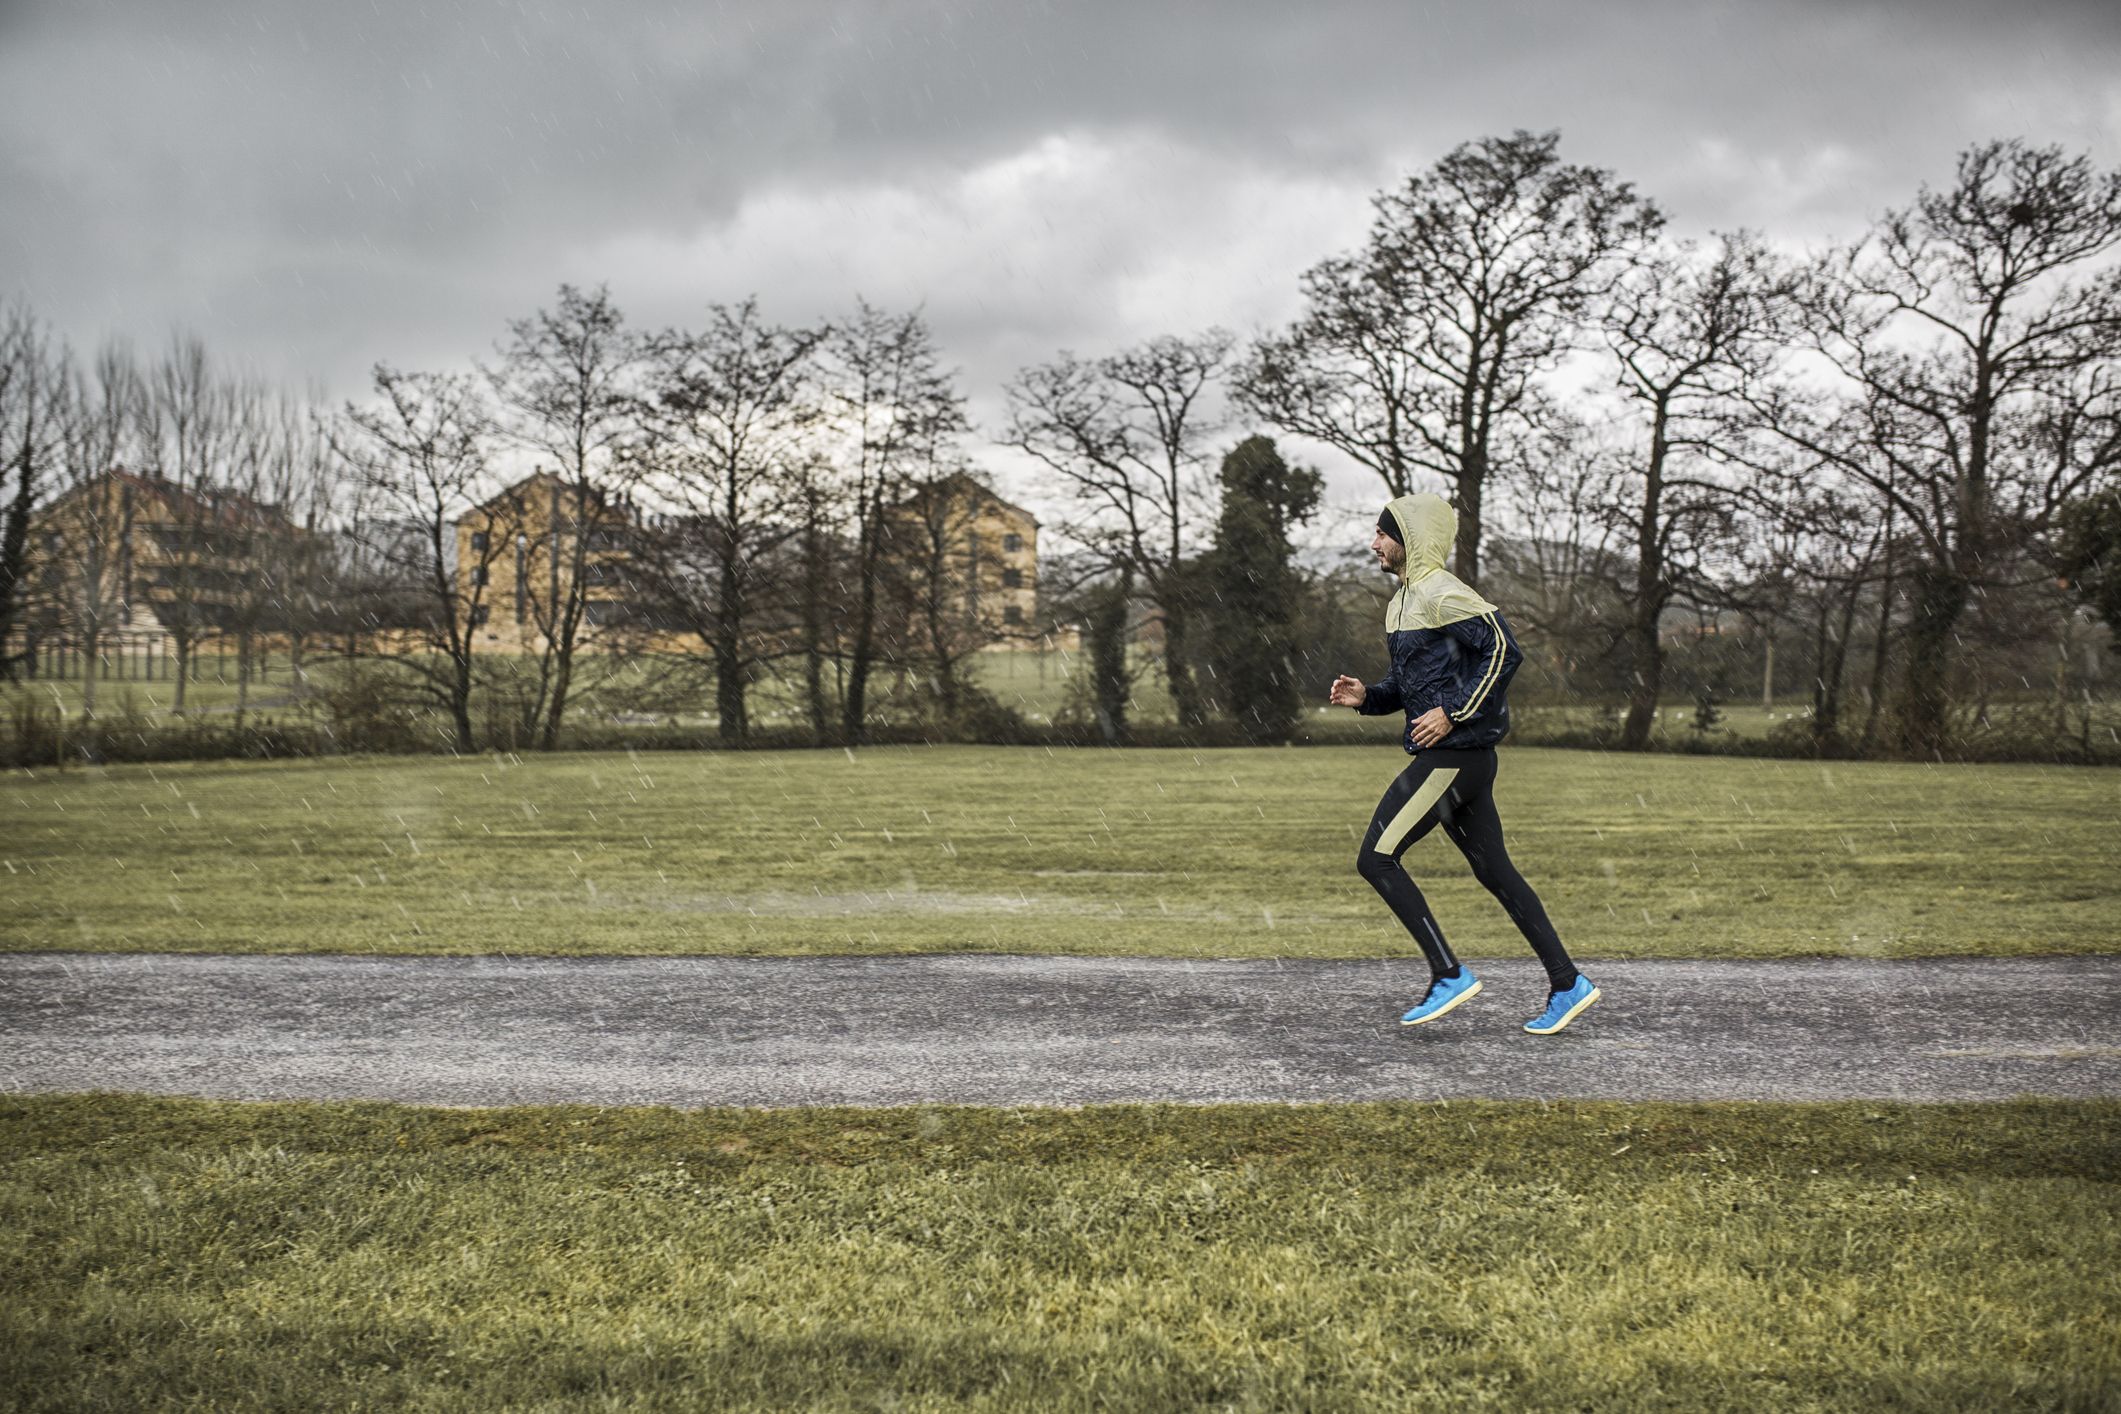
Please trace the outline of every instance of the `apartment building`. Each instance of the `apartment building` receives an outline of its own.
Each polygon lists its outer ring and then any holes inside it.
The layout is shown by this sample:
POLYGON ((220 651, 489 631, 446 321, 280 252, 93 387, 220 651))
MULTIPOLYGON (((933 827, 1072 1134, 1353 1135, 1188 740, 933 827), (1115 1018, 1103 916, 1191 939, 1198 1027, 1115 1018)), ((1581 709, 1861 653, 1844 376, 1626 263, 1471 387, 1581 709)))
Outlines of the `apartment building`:
POLYGON ((1000 497, 990 486, 966 472, 956 472, 925 487, 893 508, 894 542, 904 563, 901 568, 919 577, 938 576, 947 587, 955 615, 976 629, 992 648, 1010 649, 1030 646, 1038 618, 1038 520, 1031 512, 1000 497))
POLYGON ((77 641, 89 627, 105 652, 156 648, 174 633, 200 640, 244 632, 269 636, 282 630, 282 600, 274 589, 324 548, 324 537, 293 523, 280 507, 224 490, 189 488, 161 477, 117 469, 72 487, 39 513, 31 525, 32 587, 26 620, 34 634, 77 641))
POLYGON ((641 524, 631 507, 590 490, 585 494, 549 471, 539 470, 504 489, 455 522, 456 573, 461 601, 477 605, 472 611, 479 652, 539 652, 557 629, 557 614, 572 592, 579 548, 586 626, 616 622, 633 612, 624 575, 631 537, 641 524))
MULTIPOLYGON (((564 604, 573 579, 576 537, 588 537, 582 551, 586 626, 626 628, 646 647, 668 632, 629 574, 643 536, 654 532, 646 517, 630 504, 591 496, 578 507, 572 485, 542 469, 499 492, 455 523, 458 594, 471 603, 480 652, 535 652, 543 647, 555 624, 554 606, 564 604)), ((1037 518, 969 474, 956 472, 898 503, 888 510, 900 581, 937 577, 947 586, 951 612, 995 648, 1028 646, 1038 605, 1037 518)))

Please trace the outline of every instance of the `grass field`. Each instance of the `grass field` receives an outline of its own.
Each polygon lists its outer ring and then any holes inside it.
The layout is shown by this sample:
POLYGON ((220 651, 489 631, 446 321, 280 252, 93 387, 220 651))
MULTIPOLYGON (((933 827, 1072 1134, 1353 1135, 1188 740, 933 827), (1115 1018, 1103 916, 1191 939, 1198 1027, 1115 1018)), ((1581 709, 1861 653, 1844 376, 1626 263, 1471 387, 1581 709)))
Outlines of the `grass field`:
MULTIPOLYGON (((1391 750, 1105 750, 938 747, 835 752, 615 754, 517 758, 373 758, 17 771, 0 783, 0 863, 8 894, 0 947, 177 951, 633 954, 960 951, 1244 957, 1404 955, 1414 948, 1352 868, 1360 828, 1403 758, 1391 750)), ((1580 957, 2013 954, 2114 952, 2121 892, 2121 774, 2082 767, 1861 765, 1506 749, 1498 789, 1515 856, 1580 957)), ((1406 855, 1458 950, 1470 956, 1517 955, 1525 946, 1440 834, 1406 855)))
POLYGON ((12 1291, 0 1308, 0 1382, 13 1409, 1400 1409, 1404 1408, 2109 1409, 2121 1391, 2121 1104, 2108 1101, 1936 1106, 1505 1104, 891 1111, 432 1110, 370 1104, 254 1105, 107 1096, 0 1097, 0 1240, 12 1291))

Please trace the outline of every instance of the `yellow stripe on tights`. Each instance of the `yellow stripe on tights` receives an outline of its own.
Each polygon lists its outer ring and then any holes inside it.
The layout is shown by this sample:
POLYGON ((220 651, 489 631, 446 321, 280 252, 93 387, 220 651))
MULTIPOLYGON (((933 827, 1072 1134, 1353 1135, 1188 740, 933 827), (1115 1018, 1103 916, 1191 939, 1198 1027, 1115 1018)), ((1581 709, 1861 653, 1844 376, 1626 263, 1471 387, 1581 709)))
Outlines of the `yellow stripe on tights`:
POLYGON ((1381 836, 1377 848, 1379 853, 1394 854, 1401 843, 1442 795, 1459 773, 1458 768, 1439 768, 1432 771, 1402 809, 1397 812, 1381 836))

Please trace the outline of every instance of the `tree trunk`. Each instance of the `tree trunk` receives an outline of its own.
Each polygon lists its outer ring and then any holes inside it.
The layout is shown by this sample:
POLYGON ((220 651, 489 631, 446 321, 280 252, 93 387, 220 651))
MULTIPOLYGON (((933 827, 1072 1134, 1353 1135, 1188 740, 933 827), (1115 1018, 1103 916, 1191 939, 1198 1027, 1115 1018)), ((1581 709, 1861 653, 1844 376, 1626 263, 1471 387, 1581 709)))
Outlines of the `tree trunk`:
MULTIPOLYGON (((1667 593, 1664 578, 1662 510, 1662 470, 1667 451, 1665 401, 1660 397, 1653 417, 1649 454, 1645 468, 1642 502, 1636 514, 1637 577, 1631 635, 1635 652, 1636 684, 1623 732, 1622 749, 1647 750, 1661 691, 1662 649, 1659 628, 1667 593)), ((1460 554, 1465 555, 1462 524, 1460 554)))
POLYGON ((27 537, 33 501, 33 469, 26 445, 19 459, 16 493, 8 511, 4 532, 0 532, 0 680, 15 681, 18 656, 12 649, 15 625, 23 597, 22 582, 27 561, 27 537))
POLYGON ((878 568, 881 505, 876 505, 865 512, 865 523, 859 536, 858 559, 860 570, 859 597, 843 714, 844 740, 851 745, 860 745, 865 739, 866 689, 874 654, 875 608, 878 568))
POLYGON ((946 641, 947 631, 939 629, 932 641, 936 659, 936 691, 944 722, 952 724, 958 723, 961 707, 961 689, 958 679, 957 658, 946 641))
POLYGON ((1207 714, 1198 683, 1192 675, 1188 655, 1189 628, 1183 613, 1171 603, 1162 606, 1164 618, 1164 651, 1166 674, 1177 718, 1182 727, 1197 727, 1205 723, 1207 714))
POLYGON ((1815 754, 1821 754, 1837 734, 1839 706, 1839 664, 1831 640, 1830 623, 1831 613, 1829 605, 1823 595, 1817 607, 1814 654, 1815 668, 1811 731, 1815 754))
POLYGON ((827 704, 823 680, 825 617, 823 597, 824 553, 822 530, 818 523, 817 508, 814 501, 809 505, 805 536, 802 610, 805 642, 805 693, 814 736, 819 743, 825 741, 829 733, 827 704))
POLYGON ((85 625, 81 643, 82 709, 84 718, 93 718, 96 709, 97 683, 96 664, 101 642, 100 627, 92 620, 85 625))
POLYGON ((1116 583, 1095 589, 1087 618, 1089 667, 1092 674, 1093 709, 1101 737, 1107 745, 1124 745, 1128 738, 1128 676, 1126 667, 1128 607, 1132 596, 1131 576, 1123 572, 1116 583))
POLYGON ((1940 759, 1949 744, 1947 709, 1948 676, 1956 627, 1970 600, 1970 586, 1966 578, 1947 566, 1925 561, 1915 572, 1908 635, 1908 649, 1903 698, 1899 706, 1899 747, 1905 755, 1927 759, 1940 759))
POLYGON ((575 460, 575 479, 567 488, 569 519, 563 523, 561 513, 562 487, 552 487, 548 538, 550 627, 547 632, 546 653, 540 664, 540 691, 544 695, 542 719, 538 733, 539 750, 555 750, 572 678, 572 656, 578 644, 586 594, 587 558, 591 526, 590 501, 578 445, 575 460), (563 598, 561 564, 563 539, 568 562, 563 598))
POLYGON ((1468 447, 1457 483, 1458 520, 1454 554, 1454 574, 1475 591, 1479 590, 1481 522, 1485 477, 1488 459, 1485 447, 1468 447))
POLYGON ((1655 716, 1660 701, 1662 672, 1662 647, 1657 625, 1662 612, 1653 600, 1646 609, 1639 606, 1630 633, 1636 659, 1636 680, 1623 730, 1621 749, 1639 751, 1648 749, 1655 716))
POLYGON ((814 738, 822 743, 828 734, 827 707, 823 684, 823 655, 817 635, 821 633, 821 626, 813 617, 807 627, 811 637, 806 649, 805 672, 805 691, 814 738))
POLYGON ((469 711, 471 688, 468 660, 456 665, 451 681, 450 705, 456 750, 463 755, 471 755, 475 749, 475 739, 469 711))
POLYGON ((2072 638, 2073 615, 2066 607, 2063 612, 2058 639, 2054 679, 2054 710, 2055 730, 2058 736, 2065 736, 2069 733, 2068 710, 2068 669, 2072 638))
POLYGON ((727 745, 742 745, 748 736, 748 721, 739 652, 740 646, 736 634, 726 628, 717 634, 715 648, 718 720, 718 736, 727 745))
POLYGON ((722 533, 726 538, 719 564, 714 647, 717 693, 718 736, 725 745, 742 745, 748 737, 748 718, 741 656, 745 585, 738 554, 741 547, 735 474, 732 468, 727 492, 722 533))
POLYGON ((558 654, 551 694, 540 741, 540 750, 549 751, 555 750, 571 682, 572 658, 571 631, 568 646, 558 654))
POLYGON ((867 634, 857 627, 848 665, 841 726, 844 741, 853 746, 864 742, 864 721, 866 714, 866 690, 871 664, 871 648, 867 634))
MULTIPOLYGON (((568 601, 564 609, 555 604, 554 640, 548 643, 549 663, 541 662, 541 690, 546 691, 543 718, 539 733, 539 749, 548 752, 556 749, 571 686, 573 657, 580 633, 582 584, 585 567, 578 563, 568 589, 568 601)), ((584 533, 577 530, 577 540, 584 533)))
MULTIPOLYGON (((1841 606, 1838 633, 1829 644, 1823 645, 1829 651, 1822 665, 1823 694, 1820 708, 1815 717, 1814 732, 1815 742, 1821 750, 1838 746, 1840 741, 1839 720, 1844 701, 1847 659, 1859 604, 1861 584, 1860 580, 1851 585, 1841 606)), ((1822 620, 1826 611, 1822 605, 1822 620)))
POLYGON ((176 669, 171 710, 171 715, 180 716, 185 714, 187 690, 195 647, 189 635, 177 634, 171 636, 176 650, 176 669))
POLYGON ((1771 623, 1765 635, 1761 701, 1763 711, 1771 711, 1774 704, 1776 638, 1771 623))
POLYGON ((1890 624, 1893 589, 1894 545, 1892 534, 1891 510, 1889 506, 1885 540, 1885 559, 1869 688, 1870 700, 1861 739, 1863 750, 1867 753, 1875 741, 1878 724, 1882 716, 1890 639, 1890 624))

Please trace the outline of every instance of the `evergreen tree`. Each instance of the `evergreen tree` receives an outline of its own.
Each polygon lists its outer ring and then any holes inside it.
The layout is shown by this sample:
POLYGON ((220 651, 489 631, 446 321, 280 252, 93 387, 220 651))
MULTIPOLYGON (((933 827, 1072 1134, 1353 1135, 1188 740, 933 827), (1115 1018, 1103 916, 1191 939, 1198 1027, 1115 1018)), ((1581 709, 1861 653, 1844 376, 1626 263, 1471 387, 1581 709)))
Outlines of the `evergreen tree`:
POLYGON ((2107 626, 2117 645, 2121 645, 2121 488, 2114 488, 2074 503, 2064 513, 2059 567, 2062 579, 2107 626))
POLYGON ((1286 742, 1302 707, 1295 665, 1301 582, 1293 563, 1289 531, 1316 511, 1322 487, 1317 470, 1286 463, 1269 438, 1255 435, 1238 444, 1223 459, 1220 471, 1222 498, 1216 545, 1209 558, 1208 579, 1216 598, 1211 659, 1223 701, 1255 742, 1286 742))
POLYGON ((1083 582, 1064 592, 1056 603, 1062 617, 1080 623, 1082 636, 1081 666, 1069 678, 1056 722, 1077 726, 1095 726, 1097 739, 1108 745, 1125 745, 1129 738, 1128 708, 1135 674, 1128 657, 1133 586, 1131 575, 1123 568, 1117 576, 1083 582))

